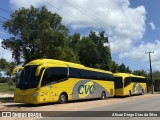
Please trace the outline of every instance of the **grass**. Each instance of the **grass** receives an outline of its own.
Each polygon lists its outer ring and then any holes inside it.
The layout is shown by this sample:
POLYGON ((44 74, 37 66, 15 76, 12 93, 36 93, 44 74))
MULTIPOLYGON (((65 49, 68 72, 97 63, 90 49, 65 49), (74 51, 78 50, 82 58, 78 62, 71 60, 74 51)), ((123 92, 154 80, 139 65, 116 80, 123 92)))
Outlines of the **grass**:
POLYGON ((0 83, 0 93, 4 93, 13 94, 15 89, 15 86, 17 85, 14 84, 10 86, 10 90, 8 84, 6 83, 0 83))

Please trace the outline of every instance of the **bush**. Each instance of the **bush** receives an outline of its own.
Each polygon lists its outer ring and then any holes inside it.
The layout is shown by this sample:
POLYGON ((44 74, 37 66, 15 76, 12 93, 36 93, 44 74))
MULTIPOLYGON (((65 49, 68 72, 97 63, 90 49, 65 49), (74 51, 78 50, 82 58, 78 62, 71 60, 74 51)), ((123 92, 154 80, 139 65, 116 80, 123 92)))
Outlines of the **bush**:
POLYGON ((7 83, 8 78, 3 77, 0 79, 0 83, 7 83))

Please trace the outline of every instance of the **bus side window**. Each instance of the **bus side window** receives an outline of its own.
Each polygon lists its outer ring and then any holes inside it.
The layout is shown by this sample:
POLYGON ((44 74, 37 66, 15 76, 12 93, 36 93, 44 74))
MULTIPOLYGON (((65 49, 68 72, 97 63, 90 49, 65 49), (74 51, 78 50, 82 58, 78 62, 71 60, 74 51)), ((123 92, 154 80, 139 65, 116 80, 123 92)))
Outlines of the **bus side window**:
POLYGON ((61 80, 66 79, 67 79, 67 68, 59 67, 52 67, 54 68, 50 68, 46 69, 46 70, 43 77, 41 85, 42 86, 47 85, 45 84, 55 83, 61 80))
POLYGON ((126 77, 125 80, 125 82, 124 87, 128 86, 131 82, 131 78, 130 77, 126 77))

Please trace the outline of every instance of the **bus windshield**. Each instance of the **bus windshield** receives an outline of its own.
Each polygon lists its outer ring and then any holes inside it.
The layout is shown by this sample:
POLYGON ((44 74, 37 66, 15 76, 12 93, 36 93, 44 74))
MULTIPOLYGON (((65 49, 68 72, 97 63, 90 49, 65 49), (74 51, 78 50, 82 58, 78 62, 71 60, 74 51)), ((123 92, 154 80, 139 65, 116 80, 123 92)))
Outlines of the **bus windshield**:
POLYGON ((114 77, 115 83, 115 89, 123 88, 123 86, 122 77, 114 77))
POLYGON ((37 87, 40 80, 40 77, 42 72, 42 69, 40 74, 39 75, 39 76, 35 76, 35 73, 38 66, 35 66, 31 65, 33 66, 25 66, 23 70, 21 72, 19 79, 17 83, 17 86, 16 87, 22 90, 26 90, 32 88, 36 88, 37 87))

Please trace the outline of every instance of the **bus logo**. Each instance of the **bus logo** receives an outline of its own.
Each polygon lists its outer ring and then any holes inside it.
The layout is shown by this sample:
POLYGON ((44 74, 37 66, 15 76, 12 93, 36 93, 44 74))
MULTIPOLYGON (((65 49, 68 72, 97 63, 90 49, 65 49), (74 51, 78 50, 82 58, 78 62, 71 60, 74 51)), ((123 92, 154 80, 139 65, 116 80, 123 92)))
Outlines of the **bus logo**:
POLYGON ((89 93, 93 94, 94 93, 95 87, 94 85, 80 85, 78 88, 78 93, 81 94, 89 94, 89 93))

